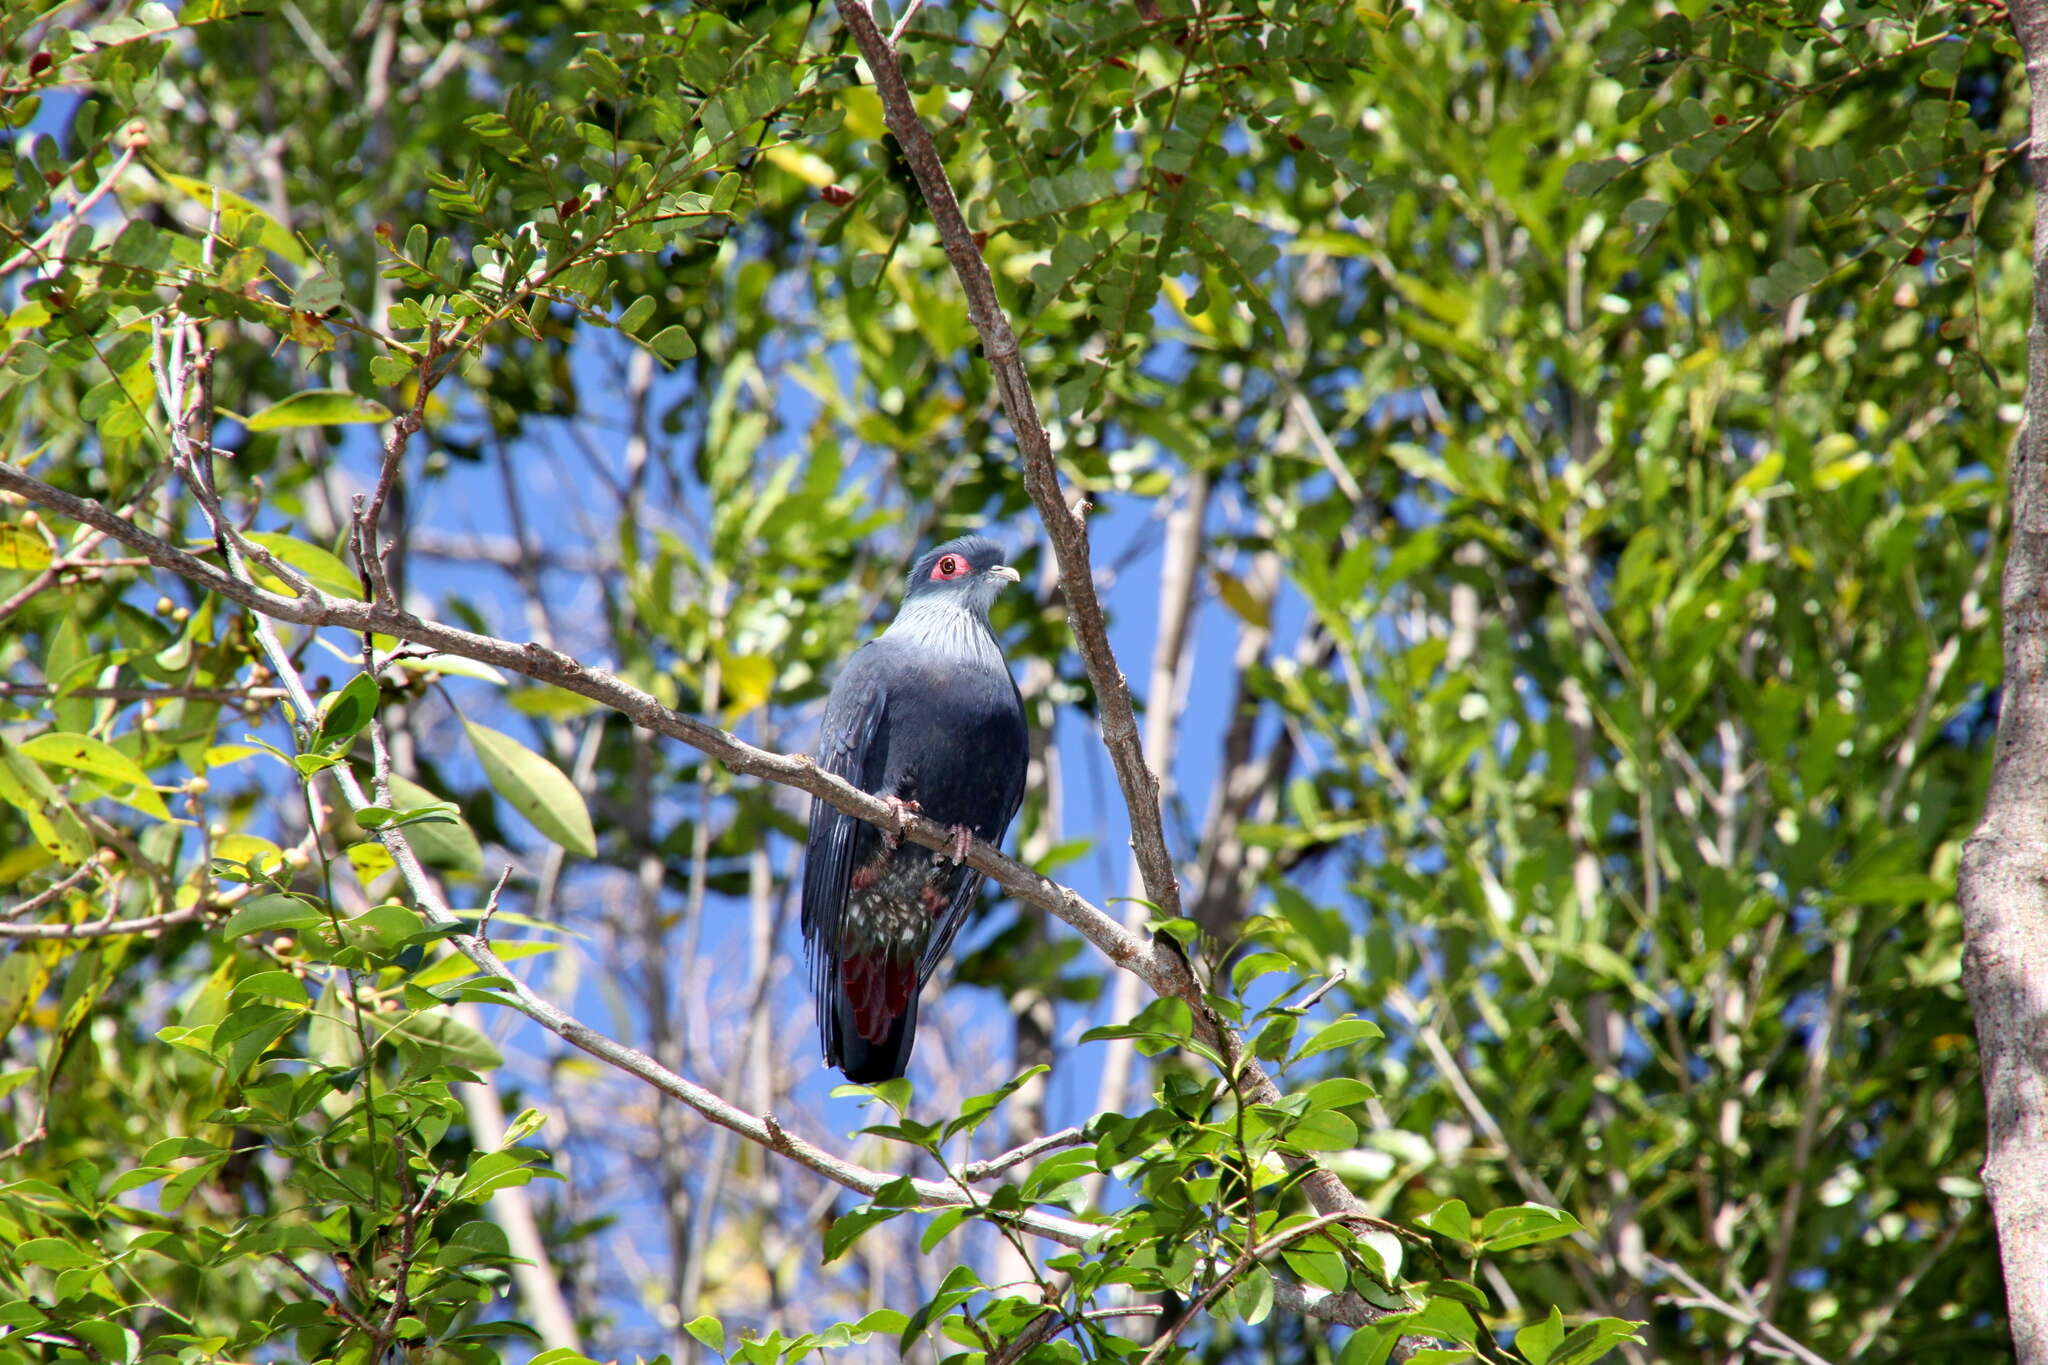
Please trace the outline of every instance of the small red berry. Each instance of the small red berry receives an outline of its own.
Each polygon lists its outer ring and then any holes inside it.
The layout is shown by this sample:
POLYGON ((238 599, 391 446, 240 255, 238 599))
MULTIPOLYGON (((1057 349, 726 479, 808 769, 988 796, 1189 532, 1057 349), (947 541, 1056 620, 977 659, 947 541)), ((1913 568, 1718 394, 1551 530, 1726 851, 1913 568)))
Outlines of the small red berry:
POLYGON ((50 68, 54 59, 47 51, 38 51, 31 56, 27 65, 28 74, 32 78, 37 77, 50 68))
POLYGON ((565 219, 579 212, 581 207, 580 196, 572 195, 561 203, 558 209, 558 217, 565 219))
POLYGON ((1290 132, 1286 136, 1286 142, 1291 149, 1298 152, 1304 149, 1306 144, 1298 135, 1290 132))
POLYGON ((1728 116, 1724 114, 1715 114, 1712 121, 1715 127, 1726 126, 1729 122, 1728 116))
POLYGON ((829 204, 841 206, 852 202, 855 196, 853 191, 842 185, 835 183, 823 187, 819 192, 822 199, 829 204))
POLYGON ((1916 246, 1908 251, 1904 258, 1906 264, 1910 266, 1918 266, 1924 263, 1926 256, 1923 248, 1916 246))

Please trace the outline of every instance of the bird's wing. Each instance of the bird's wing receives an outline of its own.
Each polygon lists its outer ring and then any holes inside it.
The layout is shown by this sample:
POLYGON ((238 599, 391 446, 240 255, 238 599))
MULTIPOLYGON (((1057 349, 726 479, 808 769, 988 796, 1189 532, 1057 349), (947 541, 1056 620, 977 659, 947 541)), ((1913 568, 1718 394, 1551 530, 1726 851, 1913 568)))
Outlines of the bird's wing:
MULTIPOLYGON (((887 692, 882 653, 873 642, 857 651, 831 692, 823 719, 817 766, 869 792, 880 786, 887 747, 887 692)), ((801 921, 821 995, 836 953, 840 918, 847 901, 855 858, 855 845, 864 823, 813 797, 801 898, 801 921)))

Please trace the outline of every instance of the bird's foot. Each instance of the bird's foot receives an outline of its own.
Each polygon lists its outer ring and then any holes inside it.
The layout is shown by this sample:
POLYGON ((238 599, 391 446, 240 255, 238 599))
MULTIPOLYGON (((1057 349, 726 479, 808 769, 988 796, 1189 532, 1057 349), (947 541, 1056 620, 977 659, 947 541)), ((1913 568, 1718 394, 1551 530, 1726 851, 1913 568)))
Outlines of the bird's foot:
POLYGON ((921 805, 916 801, 889 794, 881 799, 891 808, 895 819, 895 828, 880 827, 879 832, 886 847, 892 851, 896 849, 907 829, 910 815, 921 811, 921 805))
POLYGON ((964 864, 970 851, 975 835, 972 829, 964 825, 951 826, 951 842, 949 848, 934 855, 934 861, 940 861, 948 859, 956 865, 964 864))

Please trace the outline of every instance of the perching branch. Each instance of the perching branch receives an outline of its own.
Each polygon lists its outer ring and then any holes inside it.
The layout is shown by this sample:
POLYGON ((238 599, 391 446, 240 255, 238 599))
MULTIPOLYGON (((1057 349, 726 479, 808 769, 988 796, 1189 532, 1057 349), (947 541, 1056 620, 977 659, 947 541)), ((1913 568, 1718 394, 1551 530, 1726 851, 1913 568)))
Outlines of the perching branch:
MULTIPOLYGON (((882 827, 894 828, 898 814, 879 798, 817 768, 808 756, 779 754, 760 749, 698 719, 673 710, 612 675, 537 644, 520 645, 420 618, 391 605, 335 597, 308 586, 298 598, 271 592, 184 551, 121 518, 96 501, 63 492, 10 465, 0 464, 0 488, 99 530, 164 568, 267 618, 301 625, 386 634, 443 653, 467 658, 562 688, 614 709, 639 726, 698 748, 739 774, 764 778, 804 791, 849 814, 882 827)), ((1157 992, 1198 1000, 1200 991, 1179 952, 1125 926, 1075 893, 1011 859, 985 841, 975 841, 966 860, 1018 900, 1050 912, 1073 926, 1117 965, 1136 973, 1157 992)), ((904 837, 936 851, 951 847, 949 829, 921 816, 908 819, 904 837)))

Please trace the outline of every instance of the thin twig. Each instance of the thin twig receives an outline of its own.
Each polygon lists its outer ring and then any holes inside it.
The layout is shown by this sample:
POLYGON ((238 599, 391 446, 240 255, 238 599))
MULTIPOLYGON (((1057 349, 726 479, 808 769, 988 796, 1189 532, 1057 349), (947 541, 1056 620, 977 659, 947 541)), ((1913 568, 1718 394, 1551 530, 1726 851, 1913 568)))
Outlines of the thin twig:
POLYGON ((73 224, 82 220, 135 161, 138 145, 127 145, 96 184, 65 213, 52 222, 36 240, 26 244, 0 266, 0 276, 5 276, 21 266, 41 256, 44 248, 53 242, 73 224))
MULTIPOLYGON (((231 688, 183 687, 173 685, 155 687, 133 686, 79 687, 62 689, 62 698, 105 699, 128 701, 162 701, 185 700, 239 705, 248 702, 281 700, 285 695, 281 689, 258 686, 231 688)), ((27 698, 55 697, 60 689, 50 684, 0 682, 0 695, 27 698)))
POLYGON ((321 1283, 294 1261, 285 1251, 271 1252, 271 1258, 288 1269, 323 1301, 333 1315, 366 1334, 374 1335, 371 1325, 352 1309, 342 1302, 332 1289, 321 1283))
POLYGON ((994 1157, 965 1164, 959 1172, 963 1181, 976 1182, 1001 1174, 1024 1162, 1049 1151, 1085 1144, 1091 1140, 1081 1129, 1072 1127, 1041 1137, 994 1157))
POLYGON ((514 870, 513 864, 507 861, 488 898, 478 922, 475 932, 479 940, 487 940, 489 928, 492 919, 498 911, 501 896, 514 870))
POLYGON ((1297 1011, 1306 1011, 1318 1003, 1333 989, 1347 979, 1347 970, 1339 965, 1324 980, 1313 988, 1303 997, 1287 1008, 1297 1011))
MULTIPOLYGON (((0 621, 5 621, 30 601, 56 583, 72 561, 91 552, 107 537, 104 531, 93 529, 81 535, 70 550, 58 557, 15 592, 0 602, 0 621)), ((140 488, 123 507, 121 516, 130 516, 155 493, 162 477, 161 469, 151 471, 140 488)))
POLYGON ((90 859, 50 886, 12 907, 0 912, 0 921, 14 921, 36 912, 58 899, 95 873, 100 865, 96 859, 90 859))
POLYGON ((1668 1276, 1684 1287, 1697 1303, 1763 1335, 1791 1356, 1810 1365, 1833 1365, 1827 1359, 1801 1344, 1759 1313, 1732 1304, 1714 1293, 1680 1265, 1652 1254, 1647 1260, 1650 1267, 1668 1276))

